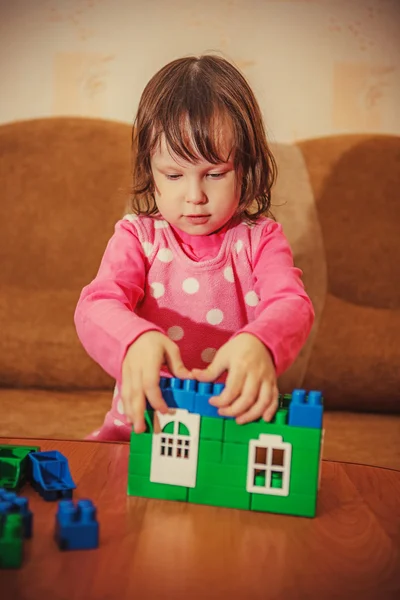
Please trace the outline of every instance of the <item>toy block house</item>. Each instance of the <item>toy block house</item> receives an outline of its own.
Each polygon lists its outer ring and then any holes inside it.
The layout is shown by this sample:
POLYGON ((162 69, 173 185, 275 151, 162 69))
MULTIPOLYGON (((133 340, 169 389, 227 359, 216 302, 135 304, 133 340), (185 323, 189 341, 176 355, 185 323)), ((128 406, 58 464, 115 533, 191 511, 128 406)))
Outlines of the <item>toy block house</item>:
POLYGON ((183 501, 225 507, 314 517, 316 510, 321 455, 323 406, 321 393, 316 391, 294 390, 292 394, 280 397, 278 410, 272 422, 261 420, 239 426, 233 418, 219 417, 216 408, 209 404, 210 397, 221 394, 223 384, 200 383, 196 381, 162 378, 160 384, 163 396, 171 411, 164 415, 149 409, 145 412, 147 427, 145 434, 131 434, 128 480, 128 495, 183 501))

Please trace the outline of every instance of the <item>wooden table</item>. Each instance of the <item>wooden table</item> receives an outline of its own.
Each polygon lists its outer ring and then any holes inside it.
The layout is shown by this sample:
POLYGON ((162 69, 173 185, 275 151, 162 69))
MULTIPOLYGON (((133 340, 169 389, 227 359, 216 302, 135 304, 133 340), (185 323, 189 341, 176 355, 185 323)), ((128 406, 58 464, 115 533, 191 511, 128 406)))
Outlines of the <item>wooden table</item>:
POLYGON ((56 503, 46 503, 29 487, 24 488, 34 514, 34 538, 26 543, 24 566, 18 571, 0 571, 0 600, 49 600, 198 599, 314 599, 400 599, 400 472, 353 464, 324 462, 317 518, 310 519, 130 497, 126 496, 128 445, 111 443, 10 439, 0 443, 39 444, 43 450, 57 449, 67 456, 77 488, 74 498, 91 498, 97 505, 101 531, 101 544, 98 550, 70 552, 60 552, 53 538, 56 503))

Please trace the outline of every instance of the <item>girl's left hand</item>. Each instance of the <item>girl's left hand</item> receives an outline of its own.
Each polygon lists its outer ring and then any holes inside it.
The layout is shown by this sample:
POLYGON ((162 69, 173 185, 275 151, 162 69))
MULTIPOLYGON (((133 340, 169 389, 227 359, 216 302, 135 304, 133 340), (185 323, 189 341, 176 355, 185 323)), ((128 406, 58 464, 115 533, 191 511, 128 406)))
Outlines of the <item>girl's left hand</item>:
POLYGON ((205 369, 192 369, 192 376, 200 382, 214 382, 226 369, 228 373, 225 387, 220 396, 209 399, 211 404, 219 408, 220 416, 235 417, 238 424, 242 424, 256 420, 262 417, 266 421, 270 421, 278 408, 278 392, 275 367, 270 353, 264 344, 252 334, 242 333, 230 340, 219 349, 210 365, 205 369))

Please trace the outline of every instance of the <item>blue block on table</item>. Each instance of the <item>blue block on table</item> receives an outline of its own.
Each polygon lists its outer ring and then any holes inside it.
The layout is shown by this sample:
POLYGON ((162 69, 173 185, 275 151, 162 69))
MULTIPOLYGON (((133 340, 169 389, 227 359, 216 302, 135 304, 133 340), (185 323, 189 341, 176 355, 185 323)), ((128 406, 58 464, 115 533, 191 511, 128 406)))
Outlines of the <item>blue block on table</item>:
POLYGON ((61 550, 84 550, 97 548, 99 544, 99 524, 96 517, 96 508, 91 500, 81 499, 76 504, 71 500, 63 500, 59 502, 58 509, 56 516, 55 535, 56 542, 61 550))
POLYGON ((70 474, 68 460, 63 454, 57 451, 48 451, 44 452, 34 452, 29 454, 29 458, 31 462, 31 484, 45 500, 50 501, 62 498, 72 498, 73 490, 76 486, 70 474))

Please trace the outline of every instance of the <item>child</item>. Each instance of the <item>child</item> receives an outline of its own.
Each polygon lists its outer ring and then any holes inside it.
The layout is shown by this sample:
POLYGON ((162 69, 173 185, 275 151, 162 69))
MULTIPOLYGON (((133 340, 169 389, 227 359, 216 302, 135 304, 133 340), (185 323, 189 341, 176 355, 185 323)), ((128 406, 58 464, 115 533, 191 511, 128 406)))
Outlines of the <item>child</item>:
POLYGON ((160 70, 148 83, 141 97, 134 128, 133 192, 130 213, 118 223, 105 251, 97 276, 82 292, 75 314, 77 332, 85 349, 117 382, 111 409, 106 416, 102 428, 87 439, 129 440, 132 423, 137 433, 145 431, 144 413, 146 397, 153 408, 164 413, 168 410, 159 387, 160 374, 208 382, 226 380, 226 386, 221 395, 210 400, 222 416, 233 416, 241 424, 263 417, 267 422, 274 416, 278 401, 277 379, 293 362, 308 337, 314 318, 313 308, 301 282, 301 271, 293 266, 292 253, 280 225, 268 216, 276 166, 266 140, 260 109, 248 83, 235 67, 219 56, 205 55, 175 60, 160 70))

